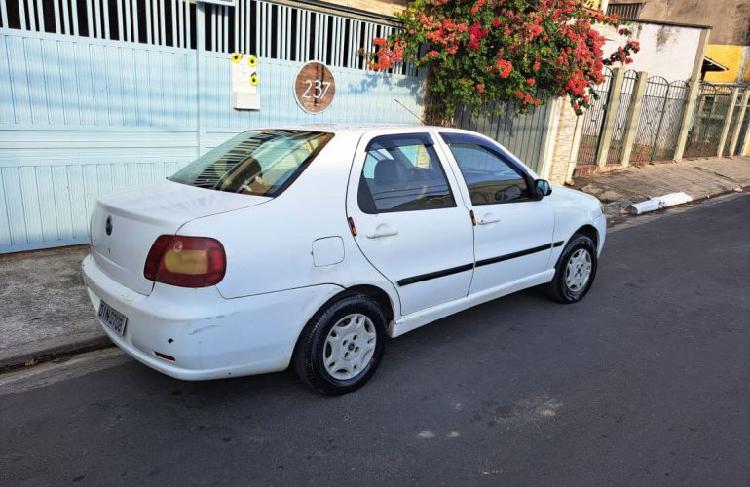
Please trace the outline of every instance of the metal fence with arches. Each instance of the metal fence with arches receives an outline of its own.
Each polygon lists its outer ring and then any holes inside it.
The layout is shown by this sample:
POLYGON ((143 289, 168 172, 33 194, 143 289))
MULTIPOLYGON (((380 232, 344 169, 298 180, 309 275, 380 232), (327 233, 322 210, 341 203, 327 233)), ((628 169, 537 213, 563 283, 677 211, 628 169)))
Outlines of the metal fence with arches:
POLYGON ((746 87, 738 88, 738 91, 727 134, 728 138, 725 140, 725 144, 722 148, 722 156, 729 157, 737 154, 737 146, 742 145, 735 141, 734 147, 732 143, 732 137, 739 125, 741 125, 740 134, 744 134, 746 113, 743 113, 742 109, 744 102, 744 95, 748 88, 746 87))
MULTIPOLYGON (((745 108, 744 115, 739 123, 741 123, 740 130, 737 139, 736 139, 733 147, 731 147, 732 151, 731 156, 736 156, 743 155, 743 150, 746 150, 744 142, 748 136, 748 131, 750 131, 750 100, 747 100, 745 108)), ((740 111, 741 105, 734 110, 740 111)), ((738 98, 740 104, 742 102, 742 97, 738 98)), ((744 89, 750 90, 750 86, 744 89)), ((746 148, 750 150, 750 147, 746 148)))
POLYGON ((610 94, 613 77, 613 71, 605 66, 604 71, 605 81, 591 90, 592 95, 591 104, 582 117, 582 124, 581 139, 578 154, 577 165, 594 165, 596 162, 596 155, 600 140, 610 94))
POLYGON ((703 83, 700 89, 684 153, 684 157, 708 157, 717 155, 720 143, 725 120, 731 106, 732 86, 703 83))
POLYGON ((641 103, 641 114, 635 137, 630 159, 631 163, 644 163, 652 161, 671 160, 674 155, 685 108, 689 94, 689 84, 683 81, 676 81, 670 82, 662 77, 656 76, 649 78, 641 103))
POLYGON ((609 149, 607 153, 607 164, 611 165, 620 163, 626 126, 628 121, 628 113, 634 92, 635 86, 638 76, 637 72, 633 70, 629 70, 624 73, 623 80, 619 96, 619 100, 618 111, 615 120, 615 124, 609 149))

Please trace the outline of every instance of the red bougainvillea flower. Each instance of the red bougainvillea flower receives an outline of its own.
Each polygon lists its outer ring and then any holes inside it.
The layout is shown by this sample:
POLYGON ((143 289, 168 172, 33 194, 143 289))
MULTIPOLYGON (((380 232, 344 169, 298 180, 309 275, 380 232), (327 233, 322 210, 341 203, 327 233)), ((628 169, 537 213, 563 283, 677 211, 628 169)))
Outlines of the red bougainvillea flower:
POLYGON ((480 46, 479 43, 483 37, 487 35, 489 31, 486 29, 481 28, 479 22, 475 22, 471 27, 469 31, 469 47, 473 50, 479 50, 480 46))
MULTIPOLYGON (((602 25, 613 26, 625 39, 632 35, 630 29, 620 26, 617 19, 602 12, 583 8, 583 0, 470 0, 459 2, 451 0, 407 0, 407 7, 398 17, 403 21, 403 28, 386 39, 374 39, 374 54, 363 53, 371 69, 389 70, 406 60, 428 71, 430 101, 426 109, 438 117, 432 121, 451 120, 458 105, 479 111, 488 98, 512 103, 520 110, 539 105, 556 96, 568 96, 573 108, 579 113, 590 105, 592 87, 604 82, 603 68, 617 63, 629 64, 640 47, 636 40, 625 41, 606 58, 602 53, 607 40, 599 31, 602 25)), ((507 106, 498 102, 497 107, 507 106)))
POLYGON ((477 13, 484 5, 485 4, 485 0, 477 0, 470 10, 470 12, 472 15, 477 13))
POLYGON ((495 64, 496 67, 501 78, 506 78, 509 76, 512 69, 512 64, 510 61, 503 59, 498 59, 495 64))
POLYGON ((527 32, 530 39, 532 40, 538 37, 544 32, 544 28, 540 25, 533 23, 527 25, 527 32))

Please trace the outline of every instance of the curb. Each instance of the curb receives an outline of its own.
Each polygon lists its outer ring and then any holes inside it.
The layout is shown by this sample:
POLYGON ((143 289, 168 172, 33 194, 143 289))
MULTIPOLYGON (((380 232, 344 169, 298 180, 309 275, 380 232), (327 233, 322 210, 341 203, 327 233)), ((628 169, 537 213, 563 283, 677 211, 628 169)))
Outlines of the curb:
POLYGON ((115 346, 106 335, 52 347, 44 350, 0 359, 0 373, 6 373, 63 357, 68 356, 81 354, 115 346))
MULTIPOLYGON (((632 219, 652 214, 664 213, 671 208, 679 208, 687 206, 694 206, 699 205, 706 201, 733 194, 738 194, 750 192, 750 185, 739 185, 734 188, 696 196, 688 195, 693 198, 691 201, 676 205, 666 206, 646 213, 636 214, 625 211, 625 207, 620 208, 617 215, 608 216, 608 228, 610 228, 623 224, 632 219)), ((602 203, 602 206, 612 205, 617 203, 602 203)))

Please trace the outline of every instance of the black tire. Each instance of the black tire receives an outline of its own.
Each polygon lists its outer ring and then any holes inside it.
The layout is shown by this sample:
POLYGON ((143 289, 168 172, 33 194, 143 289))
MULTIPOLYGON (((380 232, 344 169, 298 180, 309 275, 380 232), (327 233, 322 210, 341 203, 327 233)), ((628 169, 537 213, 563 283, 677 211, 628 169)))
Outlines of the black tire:
POLYGON ((598 259, 595 242, 587 236, 582 234, 576 234, 570 240, 561 254, 555 266, 555 274, 553 280, 547 284, 547 293, 550 298, 560 303, 567 304, 575 303, 581 300, 588 292, 595 278, 598 264, 598 259), (589 253, 591 264, 591 270, 588 279, 583 286, 575 290, 569 286, 566 277, 566 271, 567 265, 573 255, 577 253, 581 249, 589 253))
POLYGON ((292 360, 295 372, 306 385, 317 392, 328 395, 340 395, 352 392, 364 385, 374 374, 383 356, 386 337, 386 318, 379 304, 368 296, 361 294, 352 294, 332 302, 319 311, 307 324, 299 337, 292 360), (351 314, 361 314, 368 318, 374 326, 376 336, 374 352, 366 366, 353 377, 349 379, 339 379, 332 376, 326 369, 323 359, 328 334, 337 322, 351 314))

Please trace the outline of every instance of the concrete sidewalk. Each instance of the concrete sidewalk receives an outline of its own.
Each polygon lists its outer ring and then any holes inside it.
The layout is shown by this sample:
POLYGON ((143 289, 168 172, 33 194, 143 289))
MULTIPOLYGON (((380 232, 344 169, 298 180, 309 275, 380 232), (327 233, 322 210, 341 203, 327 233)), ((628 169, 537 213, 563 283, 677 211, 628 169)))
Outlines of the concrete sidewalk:
POLYGON ((100 329, 83 283, 80 263, 88 252, 87 245, 6 255, 0 255, 0 301, 2 305, 0 316, 0 371, 12 367, 44 360, 65 354, 100 348, 111 343, 100 329))
POLYGON ((603 202, 610 224, 615 224, 626 217, 625 208, 634 203, 638 203, 654 197, 676 192, 685 192, 697 201, 734 191, 740 191, 750 185, 750 157, 729 158, 711 158, 669 163, 656 164, 575 178, 574 188, 596 196, 603 202))
MULTIPOLYGON (((87 246, 45 250, 0 256, 0 300, 2 307, 0 318, 0 372, 6 369, 53 358, 58 355, 80 352, 111 345, 97 323, 81 277, 80 263, 88 252, 87 246)), ((625 218, 624 209, 627 205, 671 192, 684 191, 697 199, 717 196, 750 185, 750 157, 733 159, 709 159, 670 164, 662 164, 579 178, 575 187, 596 196, 604 201, 611 225, 625 218)))

